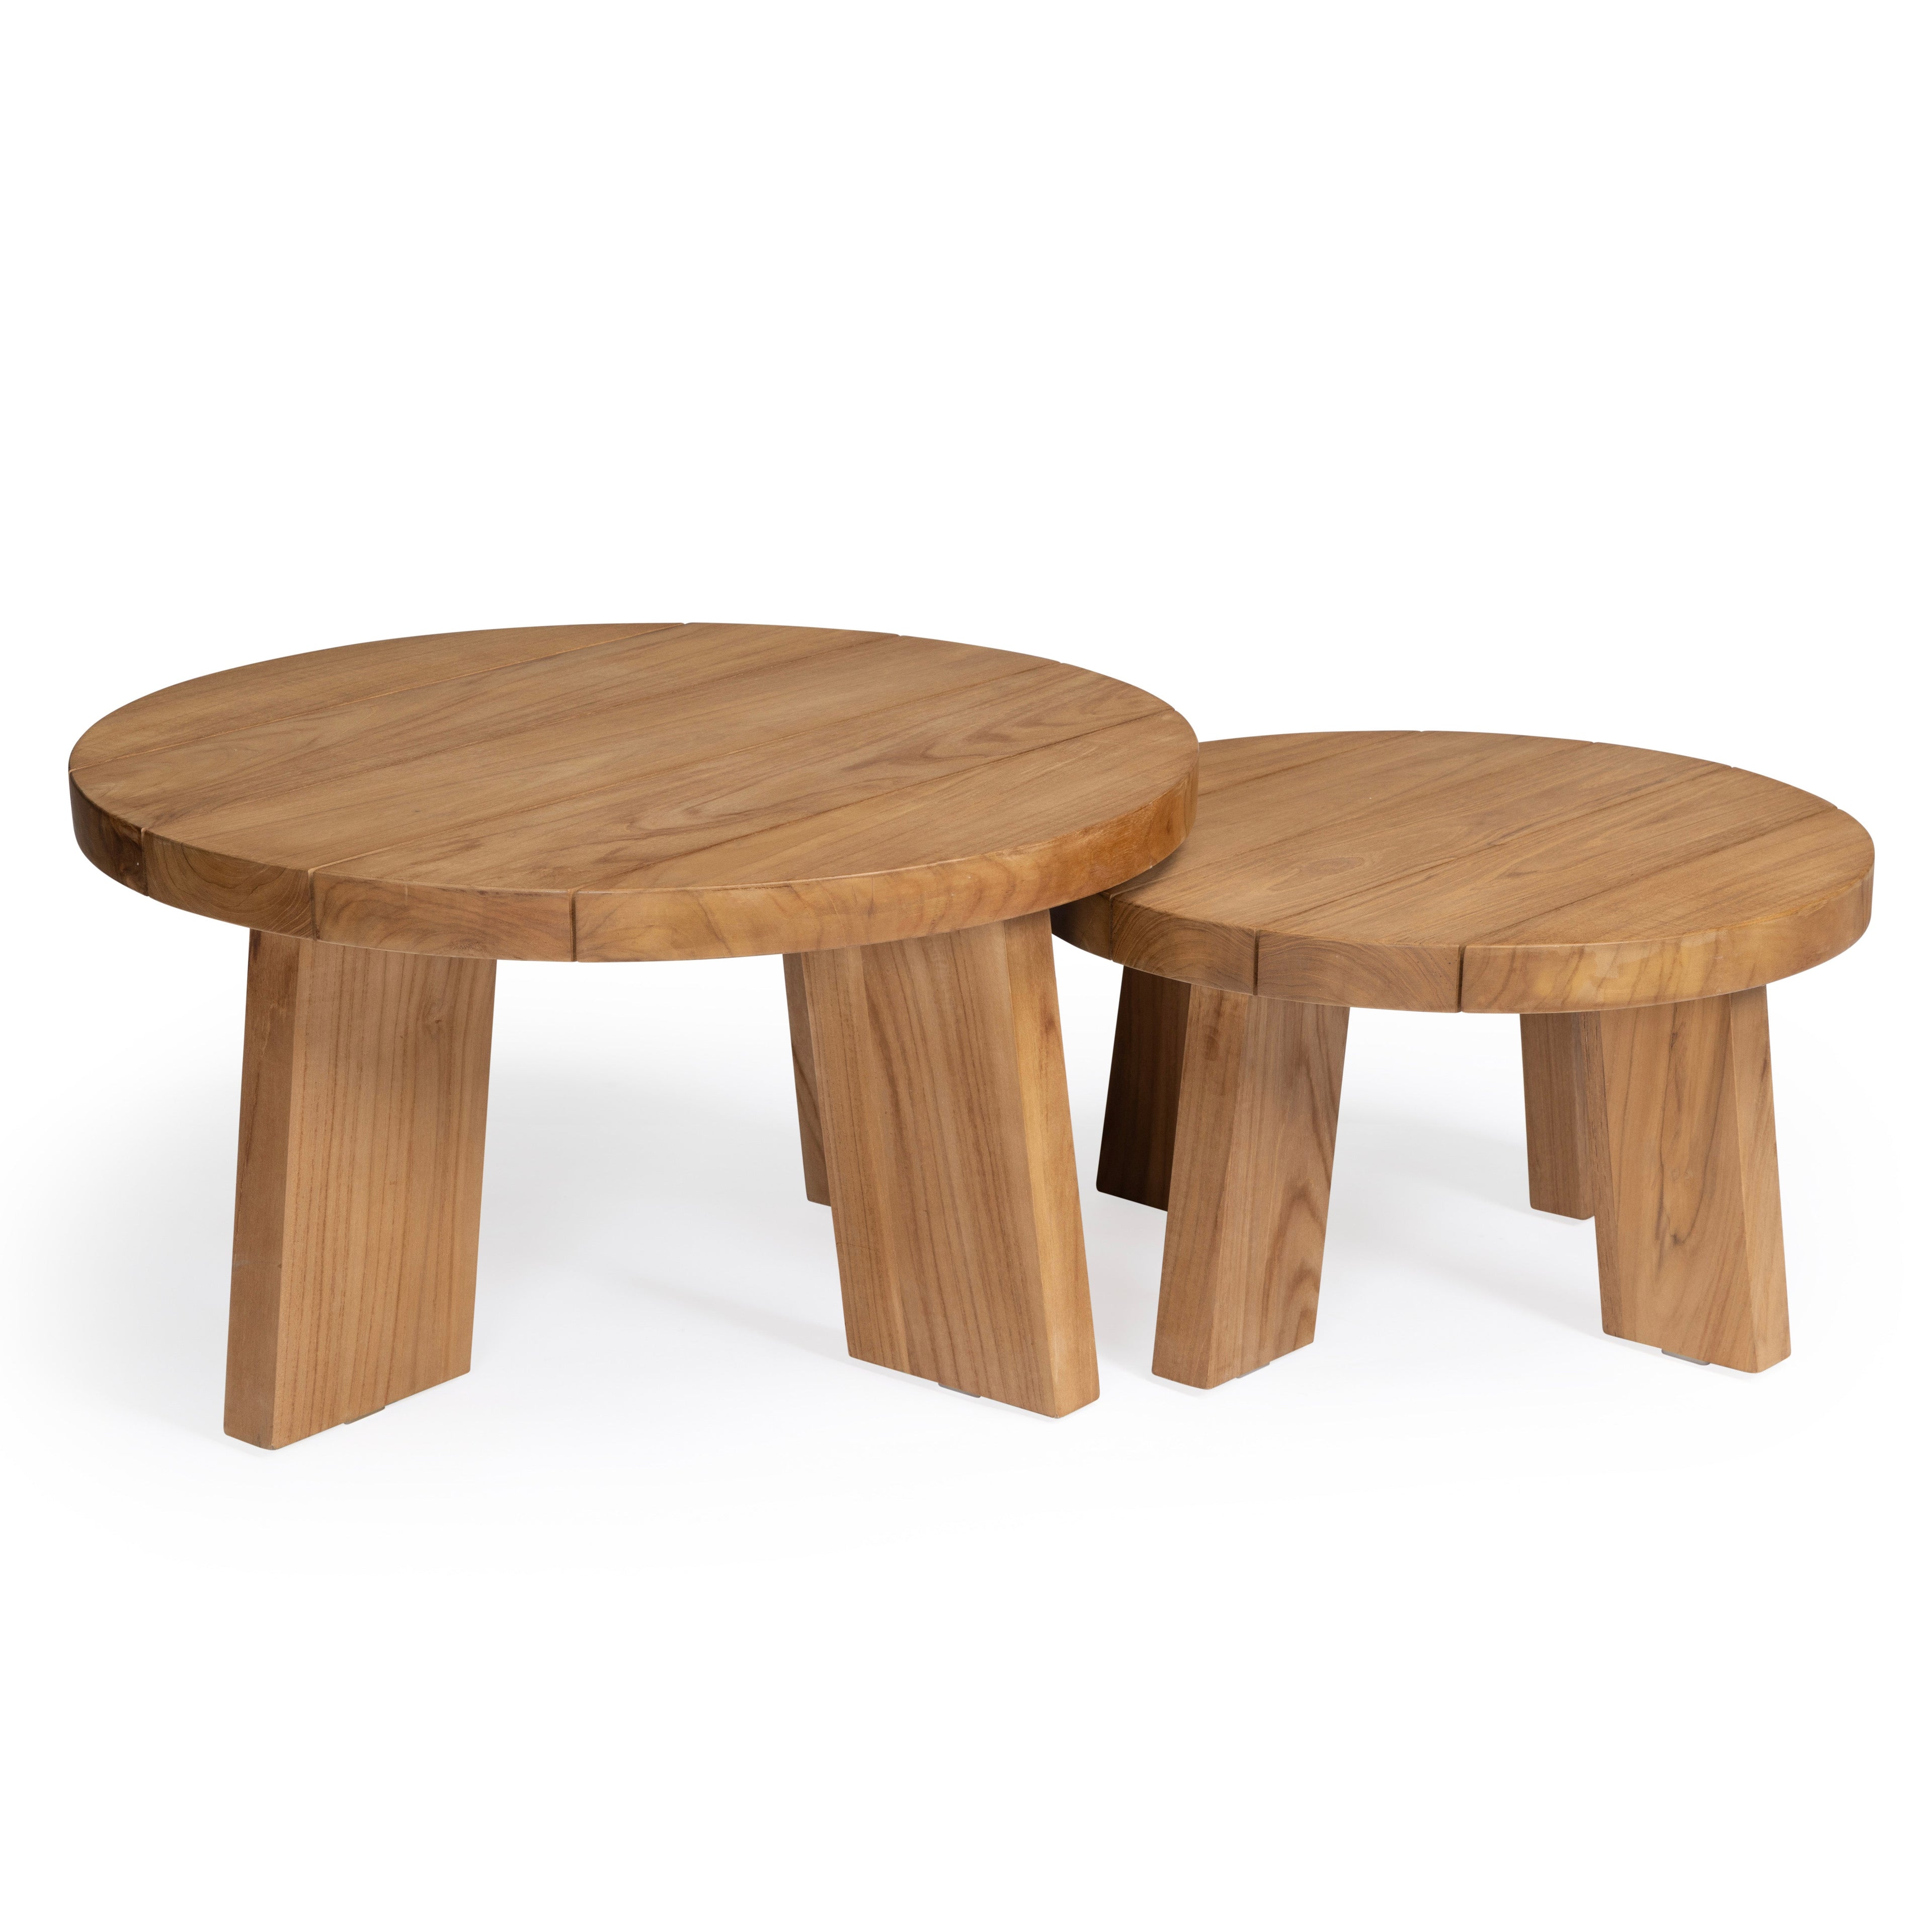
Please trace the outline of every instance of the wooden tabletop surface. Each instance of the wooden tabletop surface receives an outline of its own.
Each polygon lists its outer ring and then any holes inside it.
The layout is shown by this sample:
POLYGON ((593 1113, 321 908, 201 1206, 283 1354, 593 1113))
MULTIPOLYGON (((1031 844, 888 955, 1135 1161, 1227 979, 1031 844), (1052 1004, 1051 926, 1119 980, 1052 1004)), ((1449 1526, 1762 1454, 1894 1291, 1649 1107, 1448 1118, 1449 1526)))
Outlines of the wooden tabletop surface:
POLYGON ((1515 1012, 1656 1004, 1740 990, 1806 969, 1853 944, 1870 919, 1874 847, 1862 826, 1820 798, 1762 776, 1693 758, 1586 741, 1443 732, 1314 733, 1217 741, 1202 746, 1198 820, 1185 847, 1144 875, 1055 915, 1061 936, 1128 965, 1198 984, 1332 1005, 1515 1012))
POLYGON ((277 932, 400 952, 506 958, 624 961, 789 952, 908 938, 1034 912, 1142 872, 1184 838, 1193 814, 1197 745, 1186 721, 1155 697, 1113 680, 1039 657, 882 633, 694 622, 549 627, 391 640, 271 660, 174 686, 112 712, 82 736, 70 760, 76 834, 90 860, 126 884, 190 911, 277 932))

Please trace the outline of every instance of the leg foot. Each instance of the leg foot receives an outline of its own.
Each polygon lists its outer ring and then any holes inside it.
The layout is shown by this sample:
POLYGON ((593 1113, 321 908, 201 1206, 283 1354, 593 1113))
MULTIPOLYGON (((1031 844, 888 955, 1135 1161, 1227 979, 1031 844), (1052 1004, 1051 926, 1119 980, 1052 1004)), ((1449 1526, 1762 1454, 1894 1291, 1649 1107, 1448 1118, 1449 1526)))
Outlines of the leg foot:
POLYGON ((830 1204, 820 1121, 816 1070, 813 1056, 806 995, 802 955, 786 955, 783 962, 806 1196, 813 1203, 830 1204))
POLYGON ((1790 1348, 1765 989, 1664 1006, 1612 1010, 1586 1017, 1582 1034, 1589 1092, 1603 1323, 1606 1332, 1696 1360, 1755 1372, 1785 1358, 1790 1348))
POLYGON ((282 1446, 467 1371, 470 1362, 495 962, 433 958, 342 946, 259 932, 250 933, 225 1427, 229 1434, 268 1448, 282 1446))
POLYGON ((1158 1375, 1204 1388, 1248 1372, 1313 1339, 1348 1010, 1194 987, 1190 1000, 1154 1367, 1158 1375))
POLYGON ((1162 1210, 1168 1207, 1191 987, 1186 982, 1168 980, 1127 968, 1123 972, 1096 1185, 1099 1191, 1162 1210))
POLYGON ((1582 1045, 1582 1014, 1524 1014, 1520 1018, 1530 1202, 1538 1210, 1576 1218, 1590 1219, 1594 1211, 1591 1197, 1591 1167, 1582 1045))
POLYGON ((850 1349, 854 1356, 1047 1414, 1060 1415, 1096 1398, 1098 1384, 1047 916, 1043 913, 934 938, 806 954, 802 966, 850 1349))

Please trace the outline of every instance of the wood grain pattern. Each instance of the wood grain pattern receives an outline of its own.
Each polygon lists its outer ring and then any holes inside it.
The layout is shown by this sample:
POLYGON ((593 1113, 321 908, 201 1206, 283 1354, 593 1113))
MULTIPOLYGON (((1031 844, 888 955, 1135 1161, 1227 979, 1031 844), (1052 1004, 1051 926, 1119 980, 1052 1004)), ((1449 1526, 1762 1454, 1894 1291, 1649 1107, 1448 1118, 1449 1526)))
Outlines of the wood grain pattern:
POLYGON ((1093 895, 1050 909, 1050 921, 1055 935, 1090 951, 1108 956, 1111 953, 1112 904, 1103 895, 1093 895))
POLYGON ((1682 1003, 1586 1014, 1580 1022, 1590 1108, 1600 1280, 1604 1331, 1700 1360, 1756 1372, 1786 1358, 1790 1348, 1771 1078, 1766 994, 1762 988, 1682 1003))
POLYGON ((1580 1014, 1523 1015, 1520 1024, 1530 1202, 1539 1210, 1580 1219, 1590 1219, 1594 1213, 1588 1107, 1586 1104, 1580 1014))
POLYGON ((1185 982, 1153 976, 1130 968, 1123 970, 1096 1184, 1099 1191, 1164 1210, 1168 1204, 1191 987, 1185 982))
POLYGON ((309 874, 300 868, 268 868, 196 846, 185 846, 149 830, 141 835, 147 892, 151 898, 184 910, 204 914, 212 904, 224 908, 219 916, 232 922, 295 937, 315 936, 309 874))
POLYGON ((603 625, 530 627, 390 639, 273 658, 170 686, 122 706, 91 727, 74 747, 70 766, 92 765, 255 727, 347 701, 386 694, 623 640, 674 626, 603 625))
POLYGON ((830 1205, 818 1096, 816 1068, 812 1046, 802 955, 785 954, 783 965, 796 1100, 806 1198, 818 1204, 830 1205))
POLYGON ((1348 1016, 1347 1010, 1196 988, 1190 1002, 1154 1364, 1156 1375, 1204 1388, 1245 1375, 1313 1339, 1348 1016))
MULTIPOLYGON (((652 628, 611 643, 293 712, 268 722, 76 770, 76 782, 142 824, 146 845, 178 848, 176 904, 220 918, 251 894, 254 902, 307 897, 312 873, 420 839, 431 828, 519 823, 552 800, 598 790, 628 772, 644 777, 743 728, 739 694, 746 679, 795 726, 808 699, 851 712, 874 687, 852 646, 892 642, 864 634, 696 625, 652 628)), ((916 687, 952 685, 1009 668, 1002 653, 943 661, 909 652, 907 666, 916 687)), ((508 868, 476 880, 484 903, 502 890, 524 893, 550 883, 515 869, 528 850, 506 854, 508 868)), ((398 886, 437 884, 405 866, 398 886)), ((345 928, 323 936, 363 944, 363 934, 345 928)), ((390 876, 369 866, 364 890, 390 876)))
POLYGON ((1044 913, 937 937, 806 953, 801 962, 850 1351, 856 1357, 1052 1416, 1095 1400, 1098 1386, 1048 922, 1044 913))
POLYGON ((1377 733, 1226 740, 1202 748, 1198 818, 1185 846, 1159 865, 1060 916, 1069 940, 1138 968, 1225 989, 1322 1004, 1448 1011, 1562 1012, 1648 1004, 1734 991, 1807 969, 1855 942, 1870 918, 1873 850, 1862 826, 1820 799, 1759 776, 1670 754, 1578 741, 1450 733, 1377 733))
POLYGON ((1324 1004, 1407 1010, 1454 1012, 1459 1008, 1461 950, 1451 945, 1363 943, 1352 938, 1268 933, 1260 935, 1256 948, 1256 987, 1266 996, 1324 1004))
MULTIPOLYGON (((1759 986, 1810 969, 1854 944, 1870 925, 1874 861, 1870 837, 1848 814, 1828 808, 1798 822, 1665 864, 1511 926, 1465 951, 1463 1004, 1465 1010, 1515 1012, 1664 1004, 1759 986)), ((1754 821, 1739 814, 1739 835, 1754 821)))
POLYGON ((226 1417, 226 1432, 266 1448, 278 1448, 467 1371, 470 1363, 495 964, 370 952, 259 932, 250 934, 226 1417))
POLYGON ((77 844, 90 862, 122 884, 142 893, 147 890, 146 868, 139 828, 102 810, 86 796, 70 776, 69 788, 71 818, 77 844))
POLYGON ((1124 965, 1148 974, 1233 992, 1252 992, 1256 985, 1257 946, 1254 934, 1214 920, 1174 915, 1116 895, 1110 912, 1111 956, 1124 965))
POLYGON ((103 870, 186 910, 298 935, 388 950, 482 957, 620 959, 809 950, 920 934, 1030 913, 1142 870, 1184 838, 1194 814, 1196 746, 1184 719, 1142 691, 1046 659, 928 640, 795 627, 692 624, 592 626, 395 640, 246 668, 158 693, 102 721, 76 745, 70 770, 77 838, 103 870))
POLYGON ((880 935, 916 937, 1016 917, 1058 904, 1092 879, 1123 876, 1142 850, 1170 850, 1184 837, 1194 813, 1194 747, 1180 742, 1168 715, 1112 728, 998 764, 727 843, 658 868, 658 885, 620 892, 580 890, 574 898, 578 958, 589 961, 705 958, 873 944, 880 935), (926 859, 935 849, 955 856, 926 859))

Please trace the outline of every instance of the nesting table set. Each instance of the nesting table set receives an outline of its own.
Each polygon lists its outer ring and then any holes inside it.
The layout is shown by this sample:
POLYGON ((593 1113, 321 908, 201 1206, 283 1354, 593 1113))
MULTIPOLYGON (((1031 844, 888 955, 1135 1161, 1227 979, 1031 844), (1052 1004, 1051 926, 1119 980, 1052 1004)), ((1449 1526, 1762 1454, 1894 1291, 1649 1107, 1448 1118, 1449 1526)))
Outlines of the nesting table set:
POLYGON ((170 688, 110 714, 75 746, 69 776, 76 838, 95 866, 151 898, 250 928, 225 1426, 244 1441, 278 1448, 463 1372, 470 1366, 495 961, 626 962, 783 954, 808 1193, 830 1205, 852 1354, 1052 1416, 1099 1394, 1051 934, 1124 967, 1100 1185, 1168 1211, 1155 1370, 1202 1387, 1253 1370, 1312 1337, 1349 1006, 1521 1014, 1532 1202, 1595 1221, 1605 1330, 1699 1360, 1761 1370, 1790 1352, 1763 987, 1851 945, 1870 918, 1872 844, 1856 822, 1810 794, 1718 764, 1579 741, 1426 732, 1318 733, 1208 744, 1156 697, 1040 657, 875 633, 718 624, 633 624, 485 632, 392 640, 268 661, 170 688))

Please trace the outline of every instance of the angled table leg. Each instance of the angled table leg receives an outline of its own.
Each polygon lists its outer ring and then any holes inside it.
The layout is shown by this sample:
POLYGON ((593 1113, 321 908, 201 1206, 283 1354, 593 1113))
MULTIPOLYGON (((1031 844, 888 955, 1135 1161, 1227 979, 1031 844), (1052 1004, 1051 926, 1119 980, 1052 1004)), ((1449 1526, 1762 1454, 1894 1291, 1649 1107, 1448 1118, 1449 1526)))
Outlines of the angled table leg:
POLYGON ((1204 1388, 1246 1373, 1313 1339, 1349 1010, 1194 987, 1189 1006, 1154 1364, 1156 1374, 1204 1388))
POLYGON ((470 1364, 495 962, 365 950, 257 932, 250 934, 225 1426, 229 1434, 268 1448, 282 1446, 467 1371, 470 1364))
POLYGON ((849 1348, 854 1356, 1053 1416, 1096 1399, 1098 1382, 1047 914, 1042 913, 936 937, 808 953, 801 957, 828 1188, 837 1243, 849 1348))
POLYGON ((1096 1180, 1099 1191, 1165 1210, 1168 1200, 1191 988, 1190 984, 1124 968, 1123 973, 1096 1180))
POLYGON ((1523 1014, 1520 1024, 1530 1202, 1539 1210, 1581 1219, 1592 1218, 1591 1162, 1582 1052, 1583 1015, 1576 1013, 1523 1014))
POLYGON ((809 1202, 830 1205, 817 1088, 817 1074, 812 1045, 804 979, 803 955, 784 955, 783 963, 796 1100, 806 1193, 809 1202))
POLYGON ((1762 1370, 1790 1353, 1765 990, 1760 988, 1666 1006, 1609 1010, 1587 1016, 1582 1031, 1591 1111, 1600 1282, 1605 1332, 1696 1359, 1745 1370, 1762 1370))

